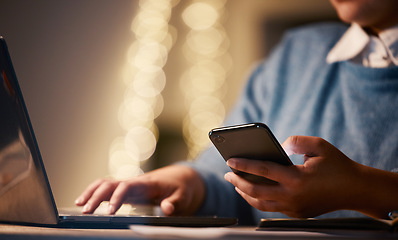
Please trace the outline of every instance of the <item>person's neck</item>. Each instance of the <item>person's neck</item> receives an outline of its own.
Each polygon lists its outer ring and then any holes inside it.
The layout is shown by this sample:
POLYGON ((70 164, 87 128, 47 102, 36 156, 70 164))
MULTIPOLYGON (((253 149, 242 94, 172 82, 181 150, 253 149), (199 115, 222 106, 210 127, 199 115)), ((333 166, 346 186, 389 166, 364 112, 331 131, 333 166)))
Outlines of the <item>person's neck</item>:
POLYGON ((382 31, 381 29, 377 29, 370 27, 362 27, 366 33, 370 34, 368 35, 378 36, 378 34, 382 31))
POLYGON ((398 22, 390 22, 392 23, 388 23, 372 26, 362 26, 362 27, 368 34, 378 36, 380 33, 381 32, 391 27, 398 25, 398 22))

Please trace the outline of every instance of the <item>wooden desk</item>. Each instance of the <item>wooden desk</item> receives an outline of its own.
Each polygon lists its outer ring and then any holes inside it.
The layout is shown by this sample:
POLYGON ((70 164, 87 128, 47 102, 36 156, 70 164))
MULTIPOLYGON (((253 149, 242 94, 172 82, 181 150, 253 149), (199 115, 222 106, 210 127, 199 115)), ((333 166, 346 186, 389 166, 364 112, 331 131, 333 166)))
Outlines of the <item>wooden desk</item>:
POLYGON ((22 226, 12 225, 0 224, 0 240, 7 239, 11 239, 9 240, 18 239, 44 239, 42 240, 51 239, 116 239, 141 239, 139 238, 135 238, 135 234, 131 230, 127 229, 64 229, 54 228, 38 227, 22 226))
MULTIPOLYGON (((44 240, 55 239, 59 240, 78 239, 95 239, 104 240, 109 239, 120 240, 127 239, 131 240, 138 239, 186 239, 186 237, 148 236, 139 235, 128 229, 64 229, 37 227, 23 226, 0 224, 0 240, 12 240, 21 239, 26 240, 37 239, 44 240)), ((307 233, 303 232, 287 231, 283 232, 277 231, 269 231, 265 232, 259 231, 255 231, 255 227, 251 228, 236 227, 230 229, 233 229, 234 233, 230 235, 209 239, 226 239, 231 240, 240 239, 289 239, 322 239, 320 240, 330 239, 398 239, 398 234, 395 234, 383 232, 361 231, 330 231, 326 233, 312 232, 307 233), (238 235, 237 231, 241 232, 238 235)), ((199 239, 201 237, 195 234, 195 239, 199 239)))

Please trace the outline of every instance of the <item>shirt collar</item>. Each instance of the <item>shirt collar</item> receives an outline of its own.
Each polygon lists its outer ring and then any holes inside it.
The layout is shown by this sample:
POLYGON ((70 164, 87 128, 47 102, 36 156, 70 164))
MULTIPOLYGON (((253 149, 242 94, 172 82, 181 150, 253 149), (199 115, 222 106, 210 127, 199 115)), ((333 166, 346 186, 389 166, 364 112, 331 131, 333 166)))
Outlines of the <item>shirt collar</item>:
MULTIPOLYGON (((350 27, 336 44, 330 51, 326 59, 328 63, 351 60, 362 63, 367 61, 367 59, 362 59, 358 60, 358 58, 362 58, 361 54, 365 51, 377 51, 373 48, 369 48, 368 44, 369 45, 374 44, 374 40, 379 41, 380 44, 384 45, 384 47, 392 64, 398 66, 398 25, 383 31, 379 34, 379 38, 369 36, 357 23, 353 23, 350 27)), ((368 56, 372 52, 367 52, 368 56)))
POLYGON ((351 26, 344 34, 341 38, 331 50, 328 55, 326 59, 328 63, 350 60, 357 56, 366 46, 369 41, 369 35, 357 24, 353 23, 351 26))
POLYGON ((390 58, 395 65, 398 66, 398 25, 395 25, 394 27, 387 29, 379 34, 379 37, 386 47, 386 49, 388 53, 390 58))

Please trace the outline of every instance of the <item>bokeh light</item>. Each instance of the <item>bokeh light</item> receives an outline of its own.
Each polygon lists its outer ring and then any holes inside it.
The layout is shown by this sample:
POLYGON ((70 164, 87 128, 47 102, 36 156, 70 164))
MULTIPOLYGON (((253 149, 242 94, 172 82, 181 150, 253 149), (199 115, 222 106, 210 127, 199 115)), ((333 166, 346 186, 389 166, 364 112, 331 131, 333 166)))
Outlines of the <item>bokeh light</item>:
POLYGON ((183 135, 188 147, 189 154, 188 159, 192 159, 209 144, 208 134, 209 130, 220 125, 225 117, 225 107, 223 103, 223 99, 226 95, 227 87, 226 80, 232 64, 228 51, 229 44, 229 40, 223 25, 226 1, 222 0, 215 1, 205 0, 197 0, 191 2, 182 13, 182 18, 184 22, 189 28, 183 48, 183 53, 190 65, 184 72, 180 79, 180 87, 184 95, 187 110, 187 114, 183 122, 183 135))
POLYGON ((193 3, 186 8, 182 15, 184 21, 191 29, 196 30, 202 30, 207 29, 214 25, 215 24, 219 17, 219 12, 210 4, 206 1, 199 1, 193 3))
POLYGON ((131 30, 135 38, 127 52, 127 58, 122 79, 126 86, 123 103, 119 107, 118 117, 120 125, 126 132, 125 136, 119 137, 114 140, 110 147, 109 154, 109 169, 111 176, 117 179, 124 179, 136 176, 143 173, 139 165, 152 156, 156 148, 158 134, 158 130, 154 120, 162 113, 164 104, 162 92, 166 84, 166 76, 163 70, 168 58, 168 54, 174 43, 177 32, 175 28, 169 24, 172 8, 179 2, 174 0, 140 0, 138 11, 131 25, 131 30))

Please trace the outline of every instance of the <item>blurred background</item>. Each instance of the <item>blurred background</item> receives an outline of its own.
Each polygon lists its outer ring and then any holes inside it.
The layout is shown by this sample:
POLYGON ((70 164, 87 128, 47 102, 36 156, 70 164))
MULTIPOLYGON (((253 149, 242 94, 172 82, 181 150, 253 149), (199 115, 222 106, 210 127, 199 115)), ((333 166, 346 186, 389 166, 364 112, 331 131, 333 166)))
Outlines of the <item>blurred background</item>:
POLYGON ((338 19, 328 0, 179 0, 89 0, 73 1, 51 0, 0 0, 0 33, 6 40, 29 112, 56 202, 59 207, 73 206, 75 199, 89 183, 100 177, 113 177, 122 179, 182 160, 192 160, 204 148, 210 146, 207 136, 209 129, 219 126, 233 105, 248 74, 255 63, 266 57, 287 28, 318 21, 334 21, 338 19))

